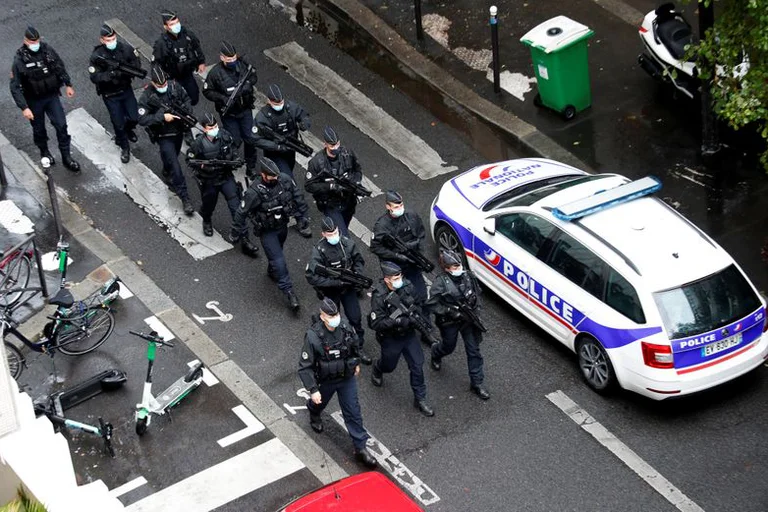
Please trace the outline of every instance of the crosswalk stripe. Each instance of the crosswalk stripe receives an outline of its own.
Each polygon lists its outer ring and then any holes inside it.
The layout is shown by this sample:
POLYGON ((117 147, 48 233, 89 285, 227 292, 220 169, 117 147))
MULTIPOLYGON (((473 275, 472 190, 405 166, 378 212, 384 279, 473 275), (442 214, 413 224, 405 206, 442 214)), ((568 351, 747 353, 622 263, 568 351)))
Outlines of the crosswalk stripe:
POLYGON ((277 437, 270 440, 159 491, 127 507, 126 511, 139 512, 182 510, 192 512, 208 512, 294 473, 306 467, 277 437))
POLYGON ((312 91, 346 118, 349 122, 371 138, 388 152, 394 158, 401 161, 415 175, 424 180, 456 171, 457 167, 446 164, 435 150, 391 116, 374 102, 332 70, 314 59, 295 41, 263 51, 266 56, 287 69, 289 74, 312 91))
POLYGON ((127 165, 119 161, 119 152, 102 125, 81 107, 70 112, 67 116, 72 144, 87 158, 119 189, 124 191, 180 244, 194 259, 199 260, 232 248, 215 230, 213 237, 205 237, 202 232, 202 218, 196 213, 190 218, 183 213, 180 199, 145 165, 134 156, 127 165))

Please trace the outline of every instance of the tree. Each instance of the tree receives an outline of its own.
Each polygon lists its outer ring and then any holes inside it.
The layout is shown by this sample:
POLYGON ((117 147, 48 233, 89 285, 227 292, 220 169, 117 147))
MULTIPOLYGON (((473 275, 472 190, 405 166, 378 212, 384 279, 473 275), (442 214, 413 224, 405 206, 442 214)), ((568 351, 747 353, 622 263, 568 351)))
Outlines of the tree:
MULTIPOLYGON (((733 128, 738 130, 748 125, 756 127, 764 140, 768 140, 768 0, 720 0, 715 3, 716 15, 713 28, 707 30, 704 38, 694 45, 690 50, 695 57, 702 80, 714 80, 710 91, 715 114, 733 128), (749 68, 745 75, 740 72, 745 53, 749 63, 749 68), (707 63, 716 63, 721 69, 715 74, 707 63)), ((762 165, 768 170, 768 149, 761 156, 762 165)), ((709 7, 713 0, 698 0, 700 9, 709 7)))

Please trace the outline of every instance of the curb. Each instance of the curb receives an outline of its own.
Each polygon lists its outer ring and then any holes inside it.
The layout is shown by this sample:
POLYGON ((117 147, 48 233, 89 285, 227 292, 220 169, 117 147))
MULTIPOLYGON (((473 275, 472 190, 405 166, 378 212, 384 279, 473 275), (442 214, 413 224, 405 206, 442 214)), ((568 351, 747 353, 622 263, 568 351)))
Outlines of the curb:
POLYGON ((327 6, 328 14, 351 26, 356 26, 416 77, 442 95, 454 101, 490 126, 506 133, 517 143, 519 149, 543 158, 548 158, 562 162, 590 173, 595 173, 592 168, 532 125, 482 97, 418 51, 376 14, 356 0, 310 0, 319 6, 327 6))
MULTIPOLYGON (((290 449, 323 485, 348 476, 347 472, 321 449, 314 440, 294 422, 288 419, 284 410, 265 393, 249 376, 216 345, 183 310, 150 279, 136 263, 131 260, 106 236, 92 226, 91 221, 81 214, 77 206, 69 200, 63 190, 57 189, 60 205, 62 226, 80 243, 105 263, 98 269, 104 269, 120 278, 141 302, 173 332, 216 377, 226 387, 282 442, 290 449)), ((41 201, 48 197, 46 179, 34 161, 13 146, 4 135, 0 132, 0 149, 5 167, 41 204, 46 211, 49 207, 41 201)), ((91 272, 83 286, 97 286, 96 272, 91 272)), ((38 322, 29 328, 35 331, 38 322)))

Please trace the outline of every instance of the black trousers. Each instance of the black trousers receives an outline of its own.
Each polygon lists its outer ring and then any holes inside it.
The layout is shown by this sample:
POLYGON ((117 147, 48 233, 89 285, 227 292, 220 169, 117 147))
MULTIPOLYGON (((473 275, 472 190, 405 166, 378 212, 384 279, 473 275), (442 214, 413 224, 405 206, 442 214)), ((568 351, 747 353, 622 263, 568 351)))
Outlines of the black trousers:
POLYGON ((254 126, 254 119, 250 112, 245 112, 237 116, 226 115, 221 119, 225 129, 231 133, 236 144, 244 143, 244 157, 247 169, 255 169, 257 166, 257 150, 254 137, 252 130, 254 126))
POLYGON ((108 111, 115 133, 115 143, 122 148, 129 148, 129 143, 127 137, 127 132, 133 131, 138 122, 138 108, 136 99, 133 90, 127 89, 116 94, 102 98, 108 111))
POLYGON ((374 363, 376 370, 382 373, 390 373, 395 370, 401 354, 409 367, 410 379, 410 384, 416 400, 424 400, 426 396, 426 387, 423 370, 424 356, 421 344, 415 331, 413 331, 404 336, 376 336, 381 345, 381 358, 374 363))
POLYGON ((71 138, 68 132, 66 117, 58 93, 54 93, 50 95, 40 98, 28 99, 28 106, 34 115, 34 119, 30 121, 32 127, 34 144, 42 151, 48 151, 48 137, 45 125, 45 116, 47 115, 56 132, 59 149, 62 155, 70 155, 71 149, 71 138))
POLYGON ((216 207, 220 192, 224 197, 233 219, 238 208, 240 200, 236 183, 234 177, 230 176, 225 181, 217 180, 201 180, 199 183, 202 203, 200 211, 201 216, 204 222, 210 222, 213 213, 216 207))
POLYGON ((315 405, 310 399, 307 403, 307 407, 311 415, 318 416, 326 407, 335 394, 338 394, 339 403, 346 427, 356 449, 361 451, 365 448, 367 440, 370 436, 364 427, 358 397, 357 382, 355 376, 339 381, 319 384, 319 391, 321 395, 321 404, 315 405))
POLYGON ((292 290, 292 281, 288 271, 286 259, 283 251, 283 247, 287 237, 288 232, 287 225, 279 229, 263 231, 260 236, 261 243, 268 260, 268 273, 275 277, 279 290, 286 292, 292 290))
POLYGON ((193 73, 189 73, 188 75, 182 76, 176 78, 177 83, 182 86, 187 93, 190 98, 192 107, 193 106, 197 105, 199 101, 199 87, 193 73))
POLYGON ((183 201, 189 198, 186 181, 179 163, 178 158, 183 140, 183 135, 180 133, 175 135, 160 137, 158 139, 158 145, 163 166, 163 175, 169 179, 171 183, 171 188, 183 201))
POLYGON ((456 347, 459 335, 460 333, 464 342, 470 381, 472 386, 477 386, 482 385, 484 380, 483 365, 483 358, 481 354, 479 345, 482 341, 482 332, 475 326, 468 322, 460 322, 458 323, 443 325, 439 326, 442 341, 432 347, 431 355, 434 359, 439 360, 453 353, 456 347))

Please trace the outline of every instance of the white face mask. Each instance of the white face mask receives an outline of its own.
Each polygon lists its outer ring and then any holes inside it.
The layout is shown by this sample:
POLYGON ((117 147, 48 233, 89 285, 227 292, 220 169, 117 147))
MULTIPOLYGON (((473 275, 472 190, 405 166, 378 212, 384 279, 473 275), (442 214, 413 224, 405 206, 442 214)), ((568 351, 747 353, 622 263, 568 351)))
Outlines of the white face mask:
POLYGON ((333 245, 337 245, 339 243, 340 239, 340 235, 339 234, 335 234, 325 238, 329 244, 333 245))
POLYGON ((180 22, 178 22, 176 23, 170 27, 170 31, 174 34, 179 34, 181 30, 182 27, 180 22))
POLYGON ((457 277, 461 276, 464 272, 463 267, 461 266, 459 266, 459 268, 454 270, 450 270, 449 272, 452 276, 457 277))
POLYGON ((115 50, 117 46, 117 40, 113 40, 113 41, 106 42, 105 45, 106 48, 111 51, 115 50))
POLYGON ((167 85, 166 86, 160 87, 156 87, 156 91, 161 94, 162 94, 166 93, 168 88, 167 85))
POLYGON ((391 216, 395 218, 401 217, 404 213, 404 206, 399 206, 401 207, 393 208, 390 212, 391 216))
POLYGON ((217 137, 219 133, 219 129, 218 126, 208 130, 206 133, 209 138, 213 139, 217 137))
POLYGON ((35 52, 39 51, 40 45, 40 43, 31 43, 33 44, 29 44, 28 47, 30 51, 35 52))
POLYGON ((341 319, 340 315, 337 315, 332 317, 328 318, 327 322, 329 326, 333 328, 337 328, 340 324, 341 319))
POLYGON ((403 282, 402 278, 398 278, 400 279, 394 280, 391 283, 393 288, 395 289, 399 289, 403 286, 403 282))
POLYGON ((279 103, 281 104, 270 104, 272 109, 277 112, 278 112, 282 111, 284 107, 284 103, 279 103))

